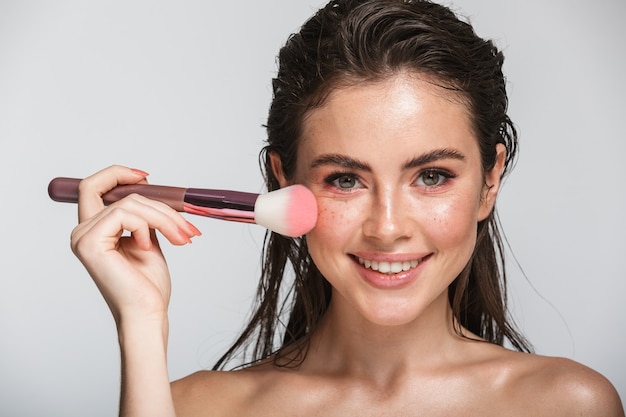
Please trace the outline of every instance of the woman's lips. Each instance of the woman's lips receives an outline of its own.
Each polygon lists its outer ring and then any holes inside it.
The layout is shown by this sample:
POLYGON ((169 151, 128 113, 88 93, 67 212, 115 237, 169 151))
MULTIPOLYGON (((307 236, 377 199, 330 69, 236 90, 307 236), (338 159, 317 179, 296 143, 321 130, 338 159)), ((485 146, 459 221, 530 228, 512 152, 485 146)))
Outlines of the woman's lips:
POLYGON ((353 255, 353 259, 359 264, 360 275, 371 285, 377 288, 385 289, 405 287, 417 279, 422 266, 429 258, 431 254, 423 256, 403 257, 369 257, 366 255, 353 255))
POLYGON ((395 274, 404 271, 408 271, 409 269, 417 267, 421 259, 415 259, 408 261, 379 261, 366 259, 357 257, 358 262, 362 265, 373 270, 381 273, 390 274, 395 274))

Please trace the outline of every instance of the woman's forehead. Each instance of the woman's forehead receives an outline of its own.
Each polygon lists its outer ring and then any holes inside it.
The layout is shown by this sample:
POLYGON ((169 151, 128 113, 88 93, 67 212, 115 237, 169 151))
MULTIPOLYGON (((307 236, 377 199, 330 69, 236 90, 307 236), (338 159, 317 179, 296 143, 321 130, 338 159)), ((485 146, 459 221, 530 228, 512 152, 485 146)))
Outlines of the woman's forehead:
POLYGON ((387 165, 392 165, 403 170, 408 161, 418 160, 423 155, 441 154, 442 150, 450 154, 460 155, 469 162, 480 161, 478 143, 465 105, 440 92, 441 87, 422 81, 396 79, 383 83, 370 83, 366 85, 359 85, 333 90, 324 105, 311 111, 305 123, 298 149, 298 169, 308 170, 323 165, 315 161, 339 160, 349 158, 371 167, 374 172, 387 165))
POLYGON ((323 105, 311 110, 303 122, 302 139, 303 144, 334 148, 347 147, 374 142, 387 143, 402 139, 408 139, 447 142, 471 138, 475 142, 474 131, 467 107, 457 93, 453 93, 430 81, 411 76, 397 76, 389 79, 337 88, 330 92, 323 105))

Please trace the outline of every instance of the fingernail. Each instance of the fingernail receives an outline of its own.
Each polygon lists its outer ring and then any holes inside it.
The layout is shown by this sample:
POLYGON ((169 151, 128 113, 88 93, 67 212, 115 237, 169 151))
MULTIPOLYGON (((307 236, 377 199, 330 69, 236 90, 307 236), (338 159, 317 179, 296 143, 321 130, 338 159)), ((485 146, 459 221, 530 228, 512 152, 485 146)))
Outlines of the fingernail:
POLYGON ((193 242, 188 234, 188 233, 181 228, 178 229, 179 233, 179 234, 184 241, 189 244, 193 242))
POLYGON ((202 232, 196 227, 193 224, 186 220, 187 225, 188 225, 191 232, 196 236, 201 236, 202 234, 202 232))
POLYGON ((143 177, 146 177, 150 174, 142 170, 134 168, 131 168, 131 171, 136 174, 143 177))

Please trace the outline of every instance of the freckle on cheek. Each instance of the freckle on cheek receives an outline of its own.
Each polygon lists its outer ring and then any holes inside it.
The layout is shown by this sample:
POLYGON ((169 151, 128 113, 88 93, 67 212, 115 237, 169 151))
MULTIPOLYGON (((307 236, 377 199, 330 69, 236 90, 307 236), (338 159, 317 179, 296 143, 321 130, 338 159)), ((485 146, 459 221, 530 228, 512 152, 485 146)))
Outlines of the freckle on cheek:
POLYGON ((341 214, 338 214, 337 211, 325 208, 321 208, 319 211, 318 216, 318 223, 336 223, 337 219, 339 219, 342 217, 341 214))

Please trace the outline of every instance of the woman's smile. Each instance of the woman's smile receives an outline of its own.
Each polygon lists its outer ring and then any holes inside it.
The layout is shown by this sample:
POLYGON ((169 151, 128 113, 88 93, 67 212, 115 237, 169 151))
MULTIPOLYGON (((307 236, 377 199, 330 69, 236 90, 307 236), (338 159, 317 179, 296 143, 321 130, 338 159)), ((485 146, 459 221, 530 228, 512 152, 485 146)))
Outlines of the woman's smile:
POLYGON ((419 278, 419 274, 422 264, 427 261, 430 255, 421 256, 411 255, 390 255, 380 254, 378 255, 369 255, 365 258, 355 255, 354 258, 358 265, 358 272, 365 282, 378 289, 400 289, 406 287, 419 278), (399 260, 386 260, 388 259, 401 259, 399 260))
POLYGON ((411 261, 380 261, 362 258, 358 256, 358 262, 365 267, 384 274, 396 274, 404 271, 408 271, 409 269, 416 268, 423 258, 410 260, 411 261))

